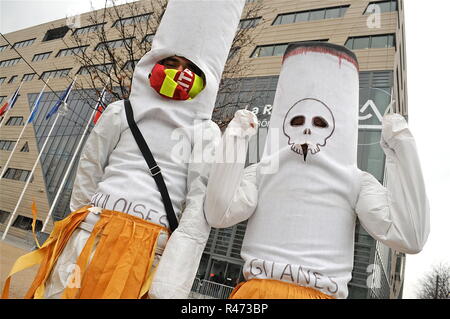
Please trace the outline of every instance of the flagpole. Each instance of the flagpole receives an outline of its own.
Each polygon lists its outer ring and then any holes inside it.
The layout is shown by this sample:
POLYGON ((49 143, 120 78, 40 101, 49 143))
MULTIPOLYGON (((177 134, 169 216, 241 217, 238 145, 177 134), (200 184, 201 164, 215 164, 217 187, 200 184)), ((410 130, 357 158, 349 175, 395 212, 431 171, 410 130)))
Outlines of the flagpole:
POLYGON ((4 174, 11 159, 14 153, 25 130, 34 111, 37 107, 40 99, 43 93, 43 92, 47 85, 48 79, 47 80, 43 88, 35 101, 35 102, 28 118, 22 130, 21 131, 12 151, 11 152, 0 174, 0 180, 2 179, 4 174))
MULTIPOLYGON (((2 239, 4 241, 14 218, 21 203, 35 170, 37 166, 48 142, 52 132, 54 129, 59 118, 61 114, 59 111, 54 121, 50 130, 47 136, 35 162, 32 169, 30 174, 27 179, 26 183, 19 198, 14 210, 9 220, 6 228, 3 234, 2 239)), ((63 104, 66 104, 68 97, 69 96, 74 84, 75 80, 74 80, 67 94, 64 99, 63 104)))
POLYGON ((89 117, 82 136, 79 142, 67 169, 62 182, 56 194, 51 207, 48 213, 42 228, 40 232, 44 232, 47 225, 55 207, 58 201, 60 195, 63 189, 67 179, 69 177, 71 170, 85 137, 91 121, 94 117, 98 107, 102 100, 105 92, 105 88, 103 88, 98 101, 90 117, 89 117))
MULTIPOLYGON (((11 106, 3 115, 3 119, 0 123, 0 129, 3 125, 3 124, 6 120, 6 116, 12 108, 11 106)), ((16 91, 18 96, 19 94, 19 92, 21 87, 24 82, 24 80, 22 80, 22 81, 19 86, 19 87, 15 92, 16 94, 16 91)), ((13 94, 13 98, 12 96, 11 100, 13 99, 15 94, 13 94)))

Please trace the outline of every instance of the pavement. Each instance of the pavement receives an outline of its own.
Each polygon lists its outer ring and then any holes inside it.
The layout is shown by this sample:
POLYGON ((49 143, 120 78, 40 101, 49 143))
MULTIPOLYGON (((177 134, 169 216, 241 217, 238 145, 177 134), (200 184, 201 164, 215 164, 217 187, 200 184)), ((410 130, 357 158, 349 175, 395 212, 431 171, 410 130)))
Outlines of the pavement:
MULTIPOLYGON (((28 242, 9 237, 2 241, 0 239, 0 291, 3 291, 4 282, 17 258, 33 250, 33 246, 28 242)), ((22 299, 26 293, 34 278, 34 276, 37 271, 39 266, 37 265, 24 270, 12 276, 9 297, 11 299, 22 299)))

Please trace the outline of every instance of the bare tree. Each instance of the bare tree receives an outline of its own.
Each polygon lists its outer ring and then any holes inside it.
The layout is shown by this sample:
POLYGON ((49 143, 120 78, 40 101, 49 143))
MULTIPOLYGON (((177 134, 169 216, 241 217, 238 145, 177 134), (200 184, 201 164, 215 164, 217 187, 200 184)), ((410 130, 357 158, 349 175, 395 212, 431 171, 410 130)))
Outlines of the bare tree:
POLYGON ((444 263, 440 263, 440 264, 433 266, 432 270, 423 277, 420 282, 420 287, 417 294, 420 299, 450 299, 450 266, 444 263))
MULTIPOLYGON (((82 69, 78 72, 86 76, 77 82, 76 88, 81 89, 91 88, 99 91, 104 87, 112 96, 114 100, 124 99, 128 97, 131 89, 131 83, 134 67, 140 58, 151 49, 151 42, 167 6, 167 0, 158 0, 140 1, 117 5, 114 0, 106 0, 104 9, 93 11, 88 15, 88 22, 91 27, 90 32, 81 32, 74 30, 72 35, 65 43, 67 49, 76 48, 71 52, 82 69), (113 22, 113 28, 105 28, 104 24, 113 22), (90 44, 95 44, 94 49, 87 49, 90 44)), ((239 84, 239 80, 229 81, 228 79, 237 79, 245 77, 250 71, 249 63, 243 63, 249 47, 253 47, 255 38, 257 34, 254 30, 263 6, 263 2, 259 0, 248 4, 244 10, 238 30, 234 39, 219 88, 220 92, 233 92, 239 84)), ((224 99, 219 107, 227 107, 234 102, 230 99, 224 99)))
POLYGON ((133 72, 135 65, 144 54, 150 50, 152 37, 155 33, 167 5, 167 0, 159 0, 132 2, 121 5, 116 5, 115 0, 106 0, 104 8, 90 13, 87 20, 90 26, 90 32, 86 32, 74 30, 72 36, 64 42, 68 49, 75 48, 72 52, 76 60, 81 66, 80 73, 86 76, 77 83, 77 89, 89 88, 100 90, 105 87, 115 100, 127 98, 130 92, 133 72), (106 28, 104 24, 113 22, 112 28, 106 28), (93 51, 86 48, 91 44, 95 44, 93 51), (111 6, 107 7, 109 2, 111 6))
POLYGON ((227 116, 220 115, 216 121, 220 128, 226 127, 233 117, 236 110, 242 108, 242 104, 251 104, 255 96, 249 95, 246 100, 236 102, 236 92, 241 85, 244 78, 252 72, 252 67, 249 63, 245 61, 248 55, 248 48, 253 48, 255 45, 255 41, 262 29, 256 29, 256 26, 264 23, 261 14, 265 7, 262 0, 249 2, 244 9, 236 34, 233 40, 228 59, 223 72, 221 82, 219 86, 219 91, 224 97, 213 111, 219 113, 224 109, 228 109, 227 116))

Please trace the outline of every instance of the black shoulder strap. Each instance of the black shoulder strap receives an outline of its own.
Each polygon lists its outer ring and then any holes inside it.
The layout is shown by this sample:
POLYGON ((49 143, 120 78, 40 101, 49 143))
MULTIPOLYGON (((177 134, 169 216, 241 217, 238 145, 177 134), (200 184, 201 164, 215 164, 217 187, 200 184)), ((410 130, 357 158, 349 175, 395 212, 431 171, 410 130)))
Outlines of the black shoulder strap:
POLYGON ((129 100, 125 100, 125 107, 128 124, 135 139, 146 161, 149 168, 150 174, 154 179, 160 192, 163 201, 167 216, 171 232, 172 232, 176 229, 178 225, 178 221, 174 212, 171 200, 164 181, 160 168, 157 164, 146 142, 135 121, 131 104, 129 100))

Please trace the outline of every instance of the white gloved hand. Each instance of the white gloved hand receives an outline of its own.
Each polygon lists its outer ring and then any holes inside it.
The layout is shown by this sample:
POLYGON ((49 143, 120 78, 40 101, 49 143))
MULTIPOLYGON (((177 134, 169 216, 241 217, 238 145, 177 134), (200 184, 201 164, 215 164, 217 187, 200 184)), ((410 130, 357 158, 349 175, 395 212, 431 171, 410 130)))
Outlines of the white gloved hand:
POLYGON ((235 136, 244 138, 253 136, 257 133, 258 125, 258 121, 256 116, 253 112, 246 110, 242 109, 237 111, 234 116, 234 117, 228 125, 227 130, 227 134, 231 136, 235 136))
POLYGON ((395 113, 395 114, 384 115, 382 122, 382 132, 381 137, 380 144, 384 151, 386 155, 394 155, 396 146, 399 139, 412 137, 412 136, 408 128, 408 124, 403 116, 395 113))

